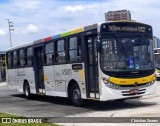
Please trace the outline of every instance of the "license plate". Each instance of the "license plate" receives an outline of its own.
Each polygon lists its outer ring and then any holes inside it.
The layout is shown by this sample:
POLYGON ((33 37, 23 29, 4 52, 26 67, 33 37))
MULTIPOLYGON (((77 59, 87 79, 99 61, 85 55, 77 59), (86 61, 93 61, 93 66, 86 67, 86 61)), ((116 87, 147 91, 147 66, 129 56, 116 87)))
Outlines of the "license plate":
POLYGON ((138 94, 139 93, 139 89, 131 89, 130 92, 130 94, 138 94))

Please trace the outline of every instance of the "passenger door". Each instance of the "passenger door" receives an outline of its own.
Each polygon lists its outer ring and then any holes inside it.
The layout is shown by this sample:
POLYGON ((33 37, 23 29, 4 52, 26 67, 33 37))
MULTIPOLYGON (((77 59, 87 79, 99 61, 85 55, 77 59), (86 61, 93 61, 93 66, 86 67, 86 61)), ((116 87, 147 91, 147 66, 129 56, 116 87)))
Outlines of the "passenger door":
POLYGON ((35 78, 36 92, 39 93, 43 93, 41 94, 45 93, 44 79, 43 64, 43 58, 44 60, 43 55, 43 46, 37 46, 39 47, 34 47, 34 68, 35 78))
POLYGON ((87 60, 86 64, 87 72, 86 70, 87 79, 87 83, 89 95, 89 97, 94 98, 99 98, 99 92, 98 77, 98 54, 96 50, 96 43, 97 39, 96 35, 92 36, 88 36, 85 38, 86 48, 86 62, 87 60))

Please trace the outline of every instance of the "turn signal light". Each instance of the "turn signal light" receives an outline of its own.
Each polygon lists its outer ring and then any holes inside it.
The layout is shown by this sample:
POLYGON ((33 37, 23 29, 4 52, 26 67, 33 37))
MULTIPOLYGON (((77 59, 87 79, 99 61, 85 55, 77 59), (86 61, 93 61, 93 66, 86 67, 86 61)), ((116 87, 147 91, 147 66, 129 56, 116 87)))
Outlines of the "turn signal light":
POLYGON ((108 80, 104 77, 102 77, 103 82, 106 84, 110 83, 109 82, 109 80, 108 80))

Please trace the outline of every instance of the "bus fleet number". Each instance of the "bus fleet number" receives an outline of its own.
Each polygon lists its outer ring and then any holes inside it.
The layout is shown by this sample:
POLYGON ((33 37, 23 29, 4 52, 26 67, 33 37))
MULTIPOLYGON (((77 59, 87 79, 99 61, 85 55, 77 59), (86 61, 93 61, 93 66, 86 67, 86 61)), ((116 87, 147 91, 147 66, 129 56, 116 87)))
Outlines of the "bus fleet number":
POLYGON ((72 75, 72 70, 70 69, 63 69, 62 71, 62 75, 72 75))

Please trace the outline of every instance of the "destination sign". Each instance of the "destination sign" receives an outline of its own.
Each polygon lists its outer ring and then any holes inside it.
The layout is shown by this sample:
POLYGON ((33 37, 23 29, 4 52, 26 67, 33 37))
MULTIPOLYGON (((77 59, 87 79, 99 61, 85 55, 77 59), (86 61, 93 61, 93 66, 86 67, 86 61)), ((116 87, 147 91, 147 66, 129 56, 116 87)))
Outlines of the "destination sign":
POLYGON ((124 32, 122 31, 133 32, 146 32, 146 27, 119 27, 121 26, 118 27, 113 25, 109 25, 108 27, 108 31, 120 31, 124 32))
POLYGON ((105 23, 101 25, 101 32, 112 32, 110 33, 115 32, 126 32, 131 33, 129 32, 136 33, 152 33, 152 29, 151 26, 143 24, 131 22, 116 22, 112 23, 105 23))

